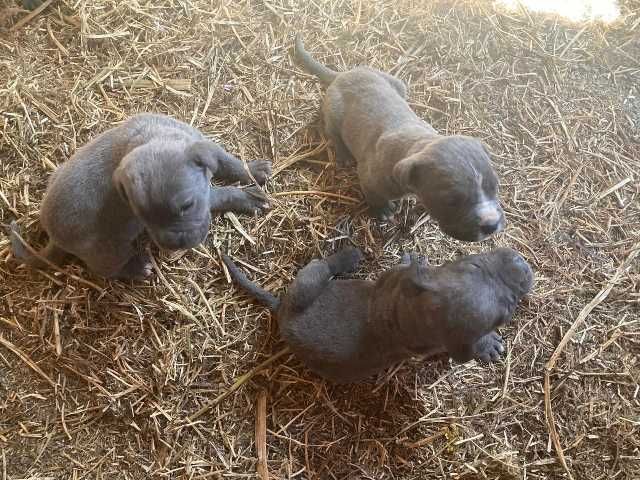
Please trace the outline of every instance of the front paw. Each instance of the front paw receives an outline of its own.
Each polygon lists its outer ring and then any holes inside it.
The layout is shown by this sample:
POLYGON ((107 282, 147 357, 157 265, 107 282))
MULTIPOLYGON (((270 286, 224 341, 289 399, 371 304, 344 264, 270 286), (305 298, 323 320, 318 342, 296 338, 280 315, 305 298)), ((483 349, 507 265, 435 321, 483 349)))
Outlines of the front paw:
POLYGON ((332 271, 336 273, 343 273, 352 272, 356 270, 363 258, 362 250, 354 247, 347 247, 338 251, 327 258, 332 271))
POLYGON ((497 361, 505 350, 504 347, 502 338, 497 332, 492 332, 480 338, 474 345, 474 357, 478 360, 486 362, 497 361))
POLYGON ((272 166, 271 162, 264 160, 254 160, 256 161, 249 162, 248 165, 249 170, 256 181, 260 185, 264 184, 271 175, 272 171, 272 166))
POLYGON ((269 209, 270 205, 269 201, 263 190, 260 187, 252 186, 244 189, 245 197, 243 204, 240 206, 239 210, 243 213, 251 214, 260 213, 269 209))
POLYGON ((370 216, 384 222, 392 220, 395 214, 394 207, 393 203, 389 202, 382 206, 369 206, 369 212, 370 216))
POLYGON ((425 257, 421 254, 417 252, 405 252, 401 257, 401 262, 400 260, 401 265, 409 265, 414 263, 421 264, 426 263, 425 257))
POLYGON ((135 280, 142 280, 149 277, 153 271, 153 264, 149 255, 145 253, 139 253, 131 257, 118 276, 120 279, 135 280))

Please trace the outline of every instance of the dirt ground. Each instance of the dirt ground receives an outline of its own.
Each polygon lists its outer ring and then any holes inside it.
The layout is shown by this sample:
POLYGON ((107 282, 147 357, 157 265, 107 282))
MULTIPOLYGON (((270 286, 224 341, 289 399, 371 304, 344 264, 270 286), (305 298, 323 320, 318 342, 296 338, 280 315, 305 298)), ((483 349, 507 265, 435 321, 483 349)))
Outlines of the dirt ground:
POLYGON ((136 112, 159 111, 191 123, 244 159, 272 159, 275 175, 267 186, 274 208, 264 217, 215 218, 206 244, 188 252, 166 253, 150 247, 158 267, 150 281, 131 284, 101 280, 76 263, 56 272, 16 268, 5 235, 0 240, 0 322, 0 479, 174 478, 258 478, 258 450, 264 447, 269 478, 326 479, 640 479, 639 264, 640 214, 640 2, 622 2, 622 17, 614 24, 579 23, 495 7, 490 1, 104 0, 55 1, 31 20, 6 0, 0 19, 0 223, 5 226, 16 217, 33 246, 46 240, 36 219, 49 174, 87 140, 136 112), (434 264, 470 253, 507 245, 520 250, 536 271, 535 291, 521 304, 512 325, 502 329, 509 352, 494 365, 454 364, 446 358, 414 359, 360 385, 336 386, 319 380, 290 355, 272 358, 281 348, 274 318, 227 282, 218 257, 221 250, 247 263, 252 278, 273 292, 282 290, 306 261, 350 243, 363 247, 367 259, 356 276, 374 278, 407 250, 419 250, 434 264), (414 201, 405 199, 394 221, 382 224, 367 217, 353 170, 338 170, 317 122, 321 86, 290 61, 293 34, 302 31, 309 50, 336 69, 365 64, 393 73, 408 82, 411 106, 442 133, 476 135, 492 148, 508 223, 506 231, 479 245, 447 239, 414 201), (234 381, 271 357, 271 362, 234 390, 234 381), (266 440, 255 432, 266 421, 266 440), (209 407, 196 420, 192 416, 207 403, 209 407))

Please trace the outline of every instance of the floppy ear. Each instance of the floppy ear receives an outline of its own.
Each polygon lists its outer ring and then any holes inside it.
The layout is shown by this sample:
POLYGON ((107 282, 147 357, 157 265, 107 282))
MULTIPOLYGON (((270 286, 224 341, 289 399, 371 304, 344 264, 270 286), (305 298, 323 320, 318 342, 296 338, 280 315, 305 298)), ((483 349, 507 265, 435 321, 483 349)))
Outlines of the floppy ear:
POLYGON ((219 164, 218 163, 221 156, 224 152, 222 148, 213 142, 207 140, 196 142, 189 147, 187 158, 201 168, 206 168, 213 176, 218 169, 219 164))
POLYGON ((420 261, 416 258, 412 258, 409 266, 408 275, 408 279, 411 284, 412 285, 420 290, 431 290, 433 287, 428 267, 425 263, 420 261))
POLYGON ((416 171, 420 158, 415 154, 402 160, 395 165, 392 172, 392 176, 397 183, 406 188, 413 189, 413 187, 416 183, 416 171))
POLYGON ((428 167, 432 160, 435 146, 430 146, 403 159, 394 166, 392 173, 394 180, 400 185, 414 192, 423 181, 423 169, 428 167))
POLYGON ((125 184, 128 180, 125 169, 125 162, 121 161, 119 166, 114 172, 112 176, 112 182, 121 199, 128 205, 129 203, 129 199, 126 191, 125 184))

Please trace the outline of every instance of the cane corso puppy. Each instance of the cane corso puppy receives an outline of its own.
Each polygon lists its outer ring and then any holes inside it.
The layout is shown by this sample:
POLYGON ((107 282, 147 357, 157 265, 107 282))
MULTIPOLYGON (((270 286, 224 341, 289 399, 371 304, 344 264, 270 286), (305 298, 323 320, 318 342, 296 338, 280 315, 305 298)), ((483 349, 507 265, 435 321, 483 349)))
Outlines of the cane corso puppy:
POLYGON ((348 248, 323 259, 312 261, 300 271, 281 300, 252 283, 226 254, 223 259, 233 279, 251 295, 277 314, 280 333, 295 354, 314 372, 332 381, 342 383, 362 380, 410 356, 447 352, 455 361, 464 362, 473 359, 488 361, 497 360, 504 349, 496 328, 509 322, 519 301, 532 288, 533 272, 521 255, 512 249, 500 248, 487 253, 466 256, 438 267, 428 266, 414 255, 405 255, 401 264, 383 273, 377 281, 331 278, 354 270, 361 259, 360 250, 348 248))
POLYGON ((483 142, 471 137, 459 135, 445 136, 439 134, 413 112, 406 100, 406 86, 401 80, 389 74, 367 67, 359 67, 343 72, 334 71, 310 57, 299 35, 296 39, 295 58, 307 71, 317 76, 327 88, 322 108, 325 132, 334 145, 338 165, 343 166, 355 160, 362 190, 372 215, 385 220, 393 215, 392 201, 411 193, 417 197, 446 234, 463 241, 481 241, 504 228, 504 214, 498 199, 498 180, 491 165, 489 152, 483 142))
MULTIPOLYGON (((141 114, 132 117, 119 126, 109 129, 78 150, 74 156, 58 168, 51 177, 40 212, 40 221, 49 238, 49 242, 39 255, 54 263, 61 264, 69 253, 79 258, 95 273, 102 276, 128 279, 148 276, 151 272, 150 258, 134 249, 133 242, 145 230, 159 247, 171 250, 192 248, 205 240, 209 229, 212 211, 218 213, 228 211, 253 214, 269 207, 267 198, 259 187, 212 187, 211 178, 232 182, 265 182, 271 173, 271 162, 259 160, 247 163, 248 171, 243 168, 243 163, 189 125, 167 116, 155 114, 141 114)), ((37 268, 46 263, 28 252, 16 234, 19 230, 15 221, 11 226, 11 239, 14 257, 37 268)))

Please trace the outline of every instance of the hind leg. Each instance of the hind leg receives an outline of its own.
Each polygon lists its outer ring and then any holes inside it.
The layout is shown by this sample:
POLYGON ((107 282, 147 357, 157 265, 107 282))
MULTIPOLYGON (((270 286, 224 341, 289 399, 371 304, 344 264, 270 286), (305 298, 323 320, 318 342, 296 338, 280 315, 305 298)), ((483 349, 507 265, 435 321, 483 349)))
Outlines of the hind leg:
POLYGON ((299 310, 303 310, 311 304, 324 289, 333 276, 355 270, 362 258, 361 250, 349 247, 339 251, 323 259, 319 259, 313 260, 302 269, 297 275, 290 287, 288 293, 293 308, 299 310))
POLYGON ((147 254, 138 252, 129 244, 124 245, 115 245, 100 245, 90 251, 86 251, 84 255, 78 255, 87 265, 90 270, 95 273, 106 278, 116 278, 128 280, 137 279, 142 279, 148 277, 152 271, 152 264, 147 254))
POLYGON ((325 128, 325 132, 331 141, 334 147, 335 151, 336 164, 338 168, 344 168, 349 166, 355 164, 355 160, 353 156, 339 134, 333 129, 325 128))
POLYGON ((63 265, 67 259, 69 254, 64 250, 59 247, 53 242, 49 240, 48 244, 40 253, 40 255, 47 259, 50 262, 58 266, 63 265))
POLYGON ((343 116, 342 109, 342 100, 339 94, 333 91, 329 91, 323 105, 323 127, 325 134, 331 141, 335 148, 336 164, 339 168, 343 168, 347 166, 355 163, 355 159, 341 137, 340 128, 343 116))
POLYGON ((45 248, 38 252, 38 256, 33 255, 21 236, 19 226, 14 220, 10 225, 8 231, 12 252, 15 258, 28 265, 34 268, 46 268, 49 262, 59 266, 65 263, 68 256, 68 252, 60 248, 50 236, 48 243, 45 248))

